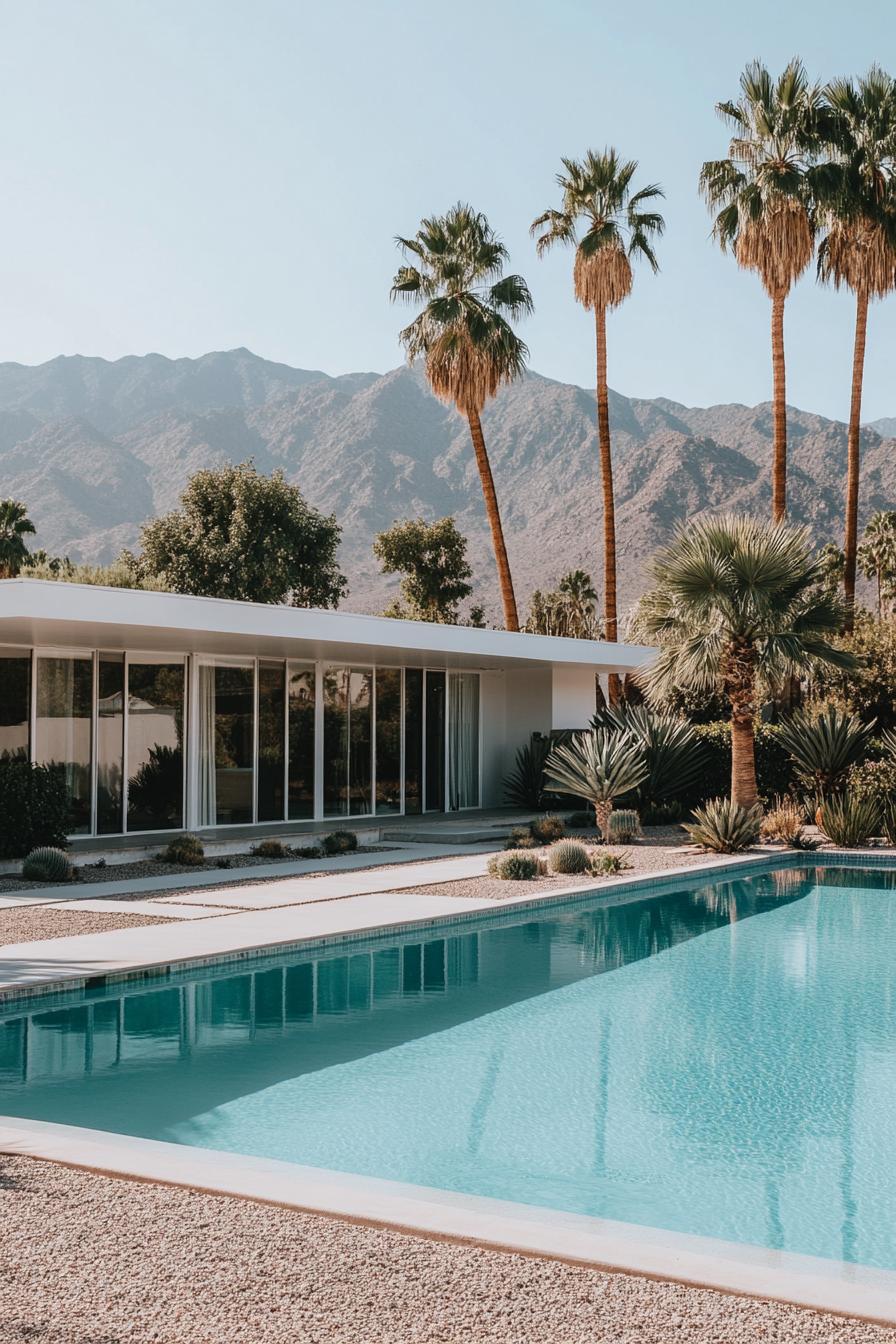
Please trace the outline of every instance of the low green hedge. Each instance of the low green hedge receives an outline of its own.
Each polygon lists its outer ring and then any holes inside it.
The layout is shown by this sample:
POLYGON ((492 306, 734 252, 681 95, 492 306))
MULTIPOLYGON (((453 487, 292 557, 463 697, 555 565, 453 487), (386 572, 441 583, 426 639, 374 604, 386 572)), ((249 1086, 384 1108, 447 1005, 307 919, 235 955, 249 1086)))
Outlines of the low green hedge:
MULTIPOLYGON (((706 761, 699 787, 681 801, 690 806, 699 805, 710 799, 729 796, 731 784, 731 730, 729 722, 717 722, 696 726, 695 730, 706 751, 706 761)), ((757 784, 759 793, 765 800, 787 793, 797 784, 792 760, 778 739, 778 730, 774 724, 759 723, 755 730, 757 784)))
POLYGON ((0 858, 21 858, 40 847, 66 848, 68 841, 69 799, 63 771, 59 766, 38 765, 20 757, 0 756, 0 858))

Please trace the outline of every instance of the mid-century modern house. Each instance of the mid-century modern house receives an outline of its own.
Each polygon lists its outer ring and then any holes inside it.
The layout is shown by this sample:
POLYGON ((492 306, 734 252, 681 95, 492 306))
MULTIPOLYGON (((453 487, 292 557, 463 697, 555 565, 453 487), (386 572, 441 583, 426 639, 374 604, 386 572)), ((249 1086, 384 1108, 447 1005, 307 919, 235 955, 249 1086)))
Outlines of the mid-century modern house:
POLYGON ((519 747, 537 733, 586 727, 594 711, 596 677, 636 670, 652 657, 645 647, 414 622, 338 612, 22 579, 0 581, 0 754, 17 753, 64 768, 71 798, 72 835, 109 837, 177 830, 313 823, 454 811, 501 805, 503 780, 519 747))

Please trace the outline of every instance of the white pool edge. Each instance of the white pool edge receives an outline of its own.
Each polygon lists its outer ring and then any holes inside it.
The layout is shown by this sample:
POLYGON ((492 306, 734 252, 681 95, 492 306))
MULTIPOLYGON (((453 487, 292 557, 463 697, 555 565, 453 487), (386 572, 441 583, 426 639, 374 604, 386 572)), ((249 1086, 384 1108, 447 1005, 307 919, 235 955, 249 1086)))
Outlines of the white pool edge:
POLYGON ((557 1259, 565 1262, 786 1303, 891 1326, 896 1324, 896 1272, 543 1208, 266 1159, 54 1123, 0 1116, 0 1153, 52 1161, 106 1175, 136 1179, 273 1204, 306 1212, 494 1249, 557 1259))

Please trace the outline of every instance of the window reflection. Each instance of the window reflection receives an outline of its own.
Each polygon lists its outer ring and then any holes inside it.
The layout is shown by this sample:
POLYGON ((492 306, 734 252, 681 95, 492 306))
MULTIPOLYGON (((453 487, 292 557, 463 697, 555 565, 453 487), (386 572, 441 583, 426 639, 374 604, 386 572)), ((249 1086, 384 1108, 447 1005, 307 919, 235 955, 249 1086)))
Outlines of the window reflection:
POLYGON ((378 668, 376 672, 376 810, 378 814, 399 813, 401 805, 401 670, 393 668, 378 668))
POLYGON ((96 825, 99 834, 121 833, 123 826, 124 695, 124 653, 102 653, 98 654, 97 727, 97 774, 96 825))
POLYGON ((260 662, 258 669, 258 810, 257 817, 259 821, 284 820, 286 675, 284 662, 260 662))
POLYGON ((427 670, 425 681, 425 736, 426 752, 425 811, 445 810, 445 672, 427 670))
POLYGON ((165 662, 130 662, 128 668, 128 804, 127 825, 128 831, 145 831, 181 827, 183 823, 183 742, 185 669, 183 661, 172 660, 165 662))
POLYGON ((30 742, 31 655, 23 651, 0 651, 0 757, 28 757, 30 742))
POLYGON ((289 739, 288 814, 290 820, 314 817, 315 725, 315 670, 313 666, 289 665, 289 739))
POLYGON ((373 678, 370 670, 331 666, 324 671, 324 810, 327 815, 362 815, 372 812, 372 746, 371 721, 373 678))
POLYGON ((91 655, 59 656, 40 655, 37 660, 37 682, 34 757, 37 762, 56 765, 62 770, 67 788, 70 808, 69 833, 89 833, 91 826, 92 707, 93 683, 93 660, 91 655))
POLYGON ((223 666, 201 665, 199 669, 199 812, 202 825, 245 824, 253 820, 254 770, 254 669, 250 666, 223 666))
POLYGON ((405 668, 405 709, 404 713, 405 747, 404 779, 405 793, 405 813, 410 815, 419 814, 422 810, 423 714, 423 670, 418 668, 405 668))

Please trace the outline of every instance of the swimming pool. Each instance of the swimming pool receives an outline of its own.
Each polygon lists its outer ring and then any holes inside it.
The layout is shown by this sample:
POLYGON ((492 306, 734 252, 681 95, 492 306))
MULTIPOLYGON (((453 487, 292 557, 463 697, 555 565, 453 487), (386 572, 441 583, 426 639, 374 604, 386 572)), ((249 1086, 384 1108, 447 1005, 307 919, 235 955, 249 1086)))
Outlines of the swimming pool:
POLYGON ((792 868, 726 882, 695 881, 659 895, 593 896, 534 911, 507 911, 418 933, 385 938, 81 993, 54 1004, 7 1005, 0 1017, 0 1112, 375 1177, 896 1270, 896 967, 896 875, 884 869, 792 868))

